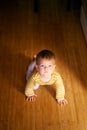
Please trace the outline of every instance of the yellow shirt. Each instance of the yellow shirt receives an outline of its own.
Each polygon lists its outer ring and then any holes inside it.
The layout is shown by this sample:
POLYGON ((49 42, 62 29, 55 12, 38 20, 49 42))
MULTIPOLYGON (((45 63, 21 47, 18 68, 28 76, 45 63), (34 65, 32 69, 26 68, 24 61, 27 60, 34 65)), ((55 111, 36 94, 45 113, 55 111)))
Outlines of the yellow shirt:
POLYGON ((28 96, 33 96, 34 94, 34 87, 36 84, 43 85, 55 85, 56 89, 56 99, 61 100, 63 100, 65 95, 65 90, 62 78, 61 78, 60 74, 55 71, 54 71, 51 76, 51 79, 47 82, 43 82, 40 77, 40 74, 38 72, 34 72, 28 80, 27 83, 25 90, 25 95, 28 96))

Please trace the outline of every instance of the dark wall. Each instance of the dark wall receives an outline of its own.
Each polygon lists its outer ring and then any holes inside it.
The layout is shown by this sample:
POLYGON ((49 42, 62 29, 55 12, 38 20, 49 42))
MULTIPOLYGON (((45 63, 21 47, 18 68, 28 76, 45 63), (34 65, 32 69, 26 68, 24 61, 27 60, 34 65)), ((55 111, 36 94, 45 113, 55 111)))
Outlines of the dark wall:
POLYGON ((81 0, 73 0, 72 3, 74 8, 78 8, 76 9, 80 8, 81 4, 81 0))

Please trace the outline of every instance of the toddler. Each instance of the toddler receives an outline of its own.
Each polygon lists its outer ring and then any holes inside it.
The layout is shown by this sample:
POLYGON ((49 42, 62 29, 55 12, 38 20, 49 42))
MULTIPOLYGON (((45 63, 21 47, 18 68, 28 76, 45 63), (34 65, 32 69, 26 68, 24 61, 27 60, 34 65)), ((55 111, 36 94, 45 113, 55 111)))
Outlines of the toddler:
POLYGON ((49 50, 44 50, 40 51, 37 55, 38 56, 35 56, 31 64, 29 65, 28 70, 26 76, 27 83, 26 86, 25 90, 26 100, 32 101, 36 101, 35 100, 37 96, 34 91, 40 87, 38 86, 45 85, 53 85, 51 84, 55 85, 56 89, 56 99, 59 105, 66 105, 67 103, 67 101, 64 96, 65 96, 65 90, 64 85, 62 79, 60 75, 55 69, 56 65, 55 60, 55 56, 53 52, 49 50))

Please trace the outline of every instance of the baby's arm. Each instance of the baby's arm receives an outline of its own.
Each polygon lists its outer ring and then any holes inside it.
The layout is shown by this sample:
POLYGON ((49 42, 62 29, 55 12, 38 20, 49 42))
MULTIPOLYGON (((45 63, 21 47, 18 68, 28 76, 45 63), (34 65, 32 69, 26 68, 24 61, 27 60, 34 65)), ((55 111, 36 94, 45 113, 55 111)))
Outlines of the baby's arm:
POLYGON ((37 96, 34 92, 34 84, 32 78, 32 76, 27 82, 26 89, 25 87, 25 92, 26 100, 29 101, 27 100, 31 101, 35 101, 35 100, 37 96))
POLYGON ((64 86, 63 81, 60 75, 58 75, 58 78, 56 82, 56 99, 59 105, 66 105, 68 103, 66 99, 65 98, 65 90, 64 86))

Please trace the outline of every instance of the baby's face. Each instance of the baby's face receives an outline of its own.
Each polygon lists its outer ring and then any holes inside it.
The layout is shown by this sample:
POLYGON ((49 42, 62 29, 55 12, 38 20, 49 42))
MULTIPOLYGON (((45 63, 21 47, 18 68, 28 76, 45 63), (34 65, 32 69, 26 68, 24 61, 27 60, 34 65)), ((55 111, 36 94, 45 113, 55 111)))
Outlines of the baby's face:
POLYGON ((47 59, 43 58, 45 59, 40 59, 40 61, 38 65, 36 65, 36 68, 38 72, 39 72, 41 76, 50 76, 53 72, 55 68, 56 64, 55 66, 55 60, 53 59, 49 59, 51 60, 47 59))

